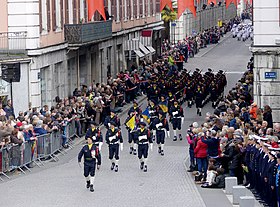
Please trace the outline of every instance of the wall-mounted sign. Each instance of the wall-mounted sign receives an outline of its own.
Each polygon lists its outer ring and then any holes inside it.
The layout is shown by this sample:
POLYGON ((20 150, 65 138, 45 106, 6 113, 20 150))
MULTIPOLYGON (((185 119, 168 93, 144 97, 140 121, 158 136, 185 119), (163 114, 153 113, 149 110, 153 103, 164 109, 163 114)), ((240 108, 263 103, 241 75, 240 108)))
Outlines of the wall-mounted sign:
POLYGON ((265 79, 276 79, 277 77, 277 73, 275 72, 265 72, 265 79))

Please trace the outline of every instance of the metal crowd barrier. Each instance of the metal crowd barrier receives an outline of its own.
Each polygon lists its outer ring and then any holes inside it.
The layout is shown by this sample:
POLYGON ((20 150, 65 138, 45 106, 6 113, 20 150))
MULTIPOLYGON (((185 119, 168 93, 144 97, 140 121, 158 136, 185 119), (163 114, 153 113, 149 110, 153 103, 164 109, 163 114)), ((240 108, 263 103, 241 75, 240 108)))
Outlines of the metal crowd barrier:
MULTIPOLYGON (((8 173, 16 169, 20 170, 21 172, 25 174, 24 168, 30 171, 33 164, 37 165, 39 167, 42 165, 44 165, 42 161, 50 158, 55 161, 59 160, 57 154, 60 153, 64 155, 67 154, 62 145, 62 136, 65 135, 67 139, 67 143, 72 149, 74 145, 73 139, 78 136, 76 133, 75 121, 72 121, 67 125, 64 133, 60 131, 48 134, 37 136, 37 140, 29 141, 24 143, 20 145, 16 144, 10 144, 0 149, 0 176, 3 176, 9 179, 8 173)), ((3 178, 0 177, 0 180, 3 181, 3 178)))

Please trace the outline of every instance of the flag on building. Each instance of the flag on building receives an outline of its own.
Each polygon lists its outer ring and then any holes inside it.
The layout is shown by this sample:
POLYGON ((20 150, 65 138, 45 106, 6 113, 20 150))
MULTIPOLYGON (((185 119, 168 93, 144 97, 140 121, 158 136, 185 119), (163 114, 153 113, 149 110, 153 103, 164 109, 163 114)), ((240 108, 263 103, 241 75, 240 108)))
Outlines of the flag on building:
POLYGON ((131 130, 135 130, 134 129, 136 125, 136 119, 135 115, 133 116, 126 122, 126 126, 130 128, 131 130))
POLYGON ((142 117, 149 123, 150 123, 150 116, 151 118, 149 111, 147 107, 142 113, 142 117))
POLYGON ((93 16, 94 16, 95 11, 98 11, 101 16, 103 17, 104 21, 106 21, 106 18, 104 6, 104 1, 102 0, 87 0, 88 12, 88 20, 91 21, 93 16))
POLYGON ((161 0, 160 3, 160 11, 162 11, 167 5, 173 12, 172 1, 170 0, 161 0))
POLYGON ((177 3, 178 9, 177 14, 177 18, 179 19, 183 12, 188 8, 192 13, 195 18, 196 16, 196 9, 194 4, 194 0, 178 0, 177 3))

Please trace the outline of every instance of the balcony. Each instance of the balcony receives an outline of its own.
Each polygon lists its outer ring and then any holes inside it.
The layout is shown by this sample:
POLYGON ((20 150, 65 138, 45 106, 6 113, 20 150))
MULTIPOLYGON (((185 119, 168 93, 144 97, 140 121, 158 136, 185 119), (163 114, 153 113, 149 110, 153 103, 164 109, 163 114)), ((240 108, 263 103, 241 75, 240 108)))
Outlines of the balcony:
POLYGON ((25 54, 26 52, 26 46, 27 32, 0 32, 0 54, 4 55, 15 54, 25 54))
POLYGON ((103 21, 93 22, 81 24, 69 24, 65 25, 65 40, 71 45, 83 45, 101 41, 112 37, 112 21, 108 20, 107 21, 103 21))

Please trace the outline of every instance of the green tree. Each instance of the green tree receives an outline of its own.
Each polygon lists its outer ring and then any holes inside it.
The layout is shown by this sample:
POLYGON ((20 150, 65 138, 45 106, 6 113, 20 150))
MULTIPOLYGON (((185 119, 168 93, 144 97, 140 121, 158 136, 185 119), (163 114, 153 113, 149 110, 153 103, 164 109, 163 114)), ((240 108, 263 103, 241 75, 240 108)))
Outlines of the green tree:
POLYGON ((172 22, 176 20, 177 18, 177 11, 173 10, 173 11, 168 7, 167 6, 162 10, 161 15, 163 22, 164 20, 165 32, 165 36, 164 34, 165 40, 167 37, 170 41, 170 22, 172 22))

